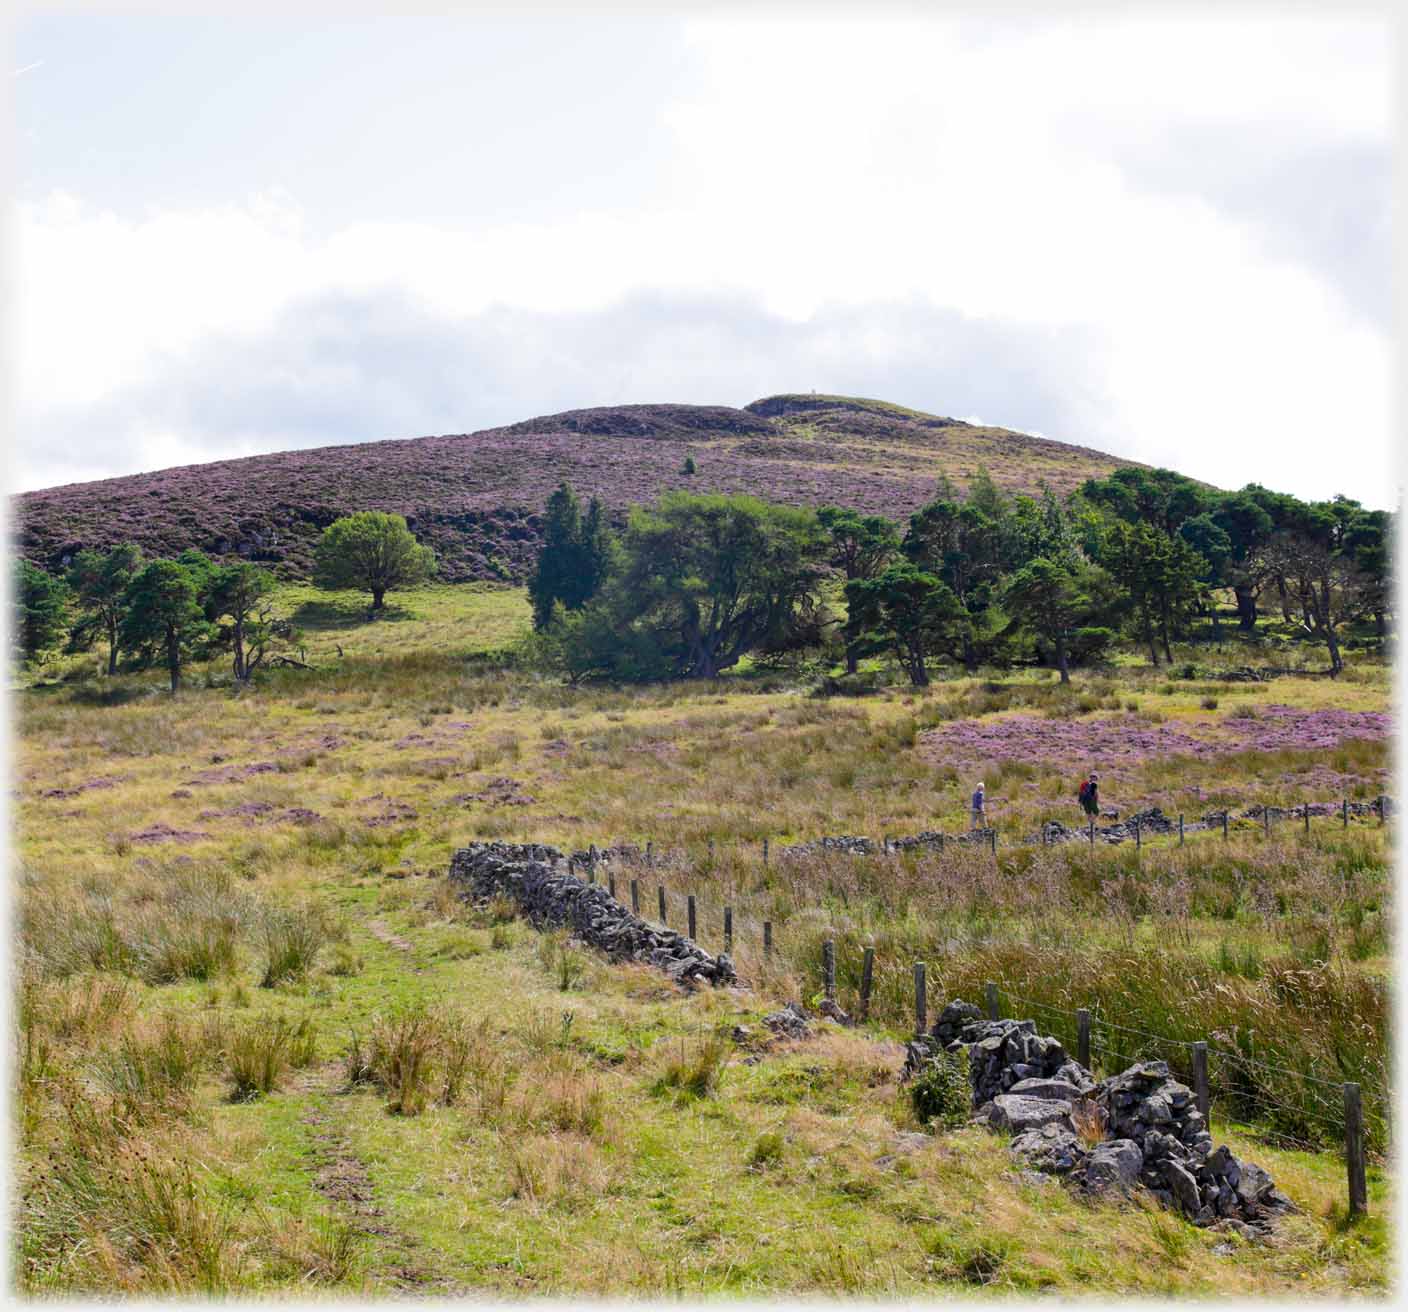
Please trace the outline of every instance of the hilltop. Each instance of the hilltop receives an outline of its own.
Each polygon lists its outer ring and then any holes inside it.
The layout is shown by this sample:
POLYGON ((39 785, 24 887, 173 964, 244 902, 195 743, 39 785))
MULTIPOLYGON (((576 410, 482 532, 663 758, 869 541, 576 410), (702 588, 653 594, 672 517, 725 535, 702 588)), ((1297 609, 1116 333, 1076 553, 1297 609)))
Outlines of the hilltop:
POLYGON ((269 562, 290 578, 310 572, 312 544, 325 525, 357 509, 379 509, 403 514, 421 539, 435 549, 445 580, 523 579, 534 558, 543 503, 560 480, 569 480, 584 497, 597 496, 619 520, 628 508, 672 489, 751 493, 794 505, 840 504, 901 520, 929 498, 941 473, 961 486, 983 465, 1006 490, 1034 492, 1044 483, 1060 494, 1129 462, 1095 450, 862 398, 787 393, 733 407, 669 404, 612 406, 569 411, 478 432, 343 445, 212 462, 31 492, 15 499, 17 546, 25 558, 52 569, 81 548, 135 541, 152 554, 173 555, 188 547, 269 562), (696 474, 683 474, 686 458, 694 459, 696 474))

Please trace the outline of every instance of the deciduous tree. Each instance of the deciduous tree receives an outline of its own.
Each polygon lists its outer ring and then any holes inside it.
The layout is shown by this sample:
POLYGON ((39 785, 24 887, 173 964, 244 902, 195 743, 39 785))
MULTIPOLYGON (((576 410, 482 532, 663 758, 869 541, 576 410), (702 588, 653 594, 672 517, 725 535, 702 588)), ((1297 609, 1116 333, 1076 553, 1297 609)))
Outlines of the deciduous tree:
POLYGON ((403 516, 376 511, 364 511, 336 520, 325 529, 314 548, 314 583, 325 589, 355 589, 372 593, 372 612, 383 609, 385 594, 391 590, 409 587, 430 577, 436 569, 433 550, 417 543, 403 516))

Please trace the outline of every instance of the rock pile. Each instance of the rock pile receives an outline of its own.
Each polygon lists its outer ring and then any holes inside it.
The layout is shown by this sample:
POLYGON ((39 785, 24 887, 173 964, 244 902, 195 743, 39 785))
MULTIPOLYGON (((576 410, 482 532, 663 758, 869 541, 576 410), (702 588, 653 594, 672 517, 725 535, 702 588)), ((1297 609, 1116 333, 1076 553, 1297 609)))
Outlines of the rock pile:
POLYGON ((1171 1077, 1166 1062, 1141 1062, 1100 1083, 1066 1054, 1058 1039, 1038 1035, 1032 1020, 985 1021, 972 1003, 950 1002, 929 1032, 908 1043, 902 1081, 916 1074, 941 1051, 967 1051, 975 1118, 1013 1137, 1010 1149, 1032 1169, 1062 1177, 1084 1191, 1129 1190, 1142 1185, 1167 1206, 1176 1207, 1199 1226, 1222 1223, 1248 1234, 1259 1232, 1292 1205, 1260 1167, 1238 1161, 1225 1145, 1216 1149, 1191 1089, 1171 1077))
POLYGON ((654 927, 615 901, 604 886, 588 883, 566 872, 566 856, 555 847, 533 844, 476 843, 455 852, 450 862, 449 879, 464 886, 469 897, 476 900, 497 896, 510 896, 535 925, 569 926, 582 941, 618 960, 643 961, 660 969, 677 982, 691 987, 701 979, 717 986, 736 982, 734 966, 728 955, 711 956, 686 937, 670 929, 654 927))

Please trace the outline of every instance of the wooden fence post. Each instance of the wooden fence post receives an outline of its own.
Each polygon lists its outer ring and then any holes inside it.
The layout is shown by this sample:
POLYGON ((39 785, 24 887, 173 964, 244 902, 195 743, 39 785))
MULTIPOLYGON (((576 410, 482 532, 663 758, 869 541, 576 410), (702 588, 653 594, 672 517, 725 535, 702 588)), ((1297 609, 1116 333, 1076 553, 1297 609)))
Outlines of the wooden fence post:
POLYGON ((1377 800, 1377 808, 1381 826, 1385 825, 1386 817, 1386 798, 1381 794, 1377 800))
POLYGON ((724 906, 724 952, 731 954, 733 945, 733 910, 731 906, 724 906))
POLYGON ((769 864, 769 840, 765 837, 762 841, 762 862, 764 867, 767 868, 769 864))
POLYGON ((999 993, 997 984, 989 980, 986 984, 986 999, 988 1019, 994 1021, 999 1019, 999 993))
POLYGON ((609 895, 613 901, 616 900, 616 878, 614 869, 608 870, 608 887, 609 895))
POLYGON ((715 852, 715 846, 713 838, 711 836, 707 841, 707 850, 708 860, 711 866, 713 865, 715 852))
POLYGON ((653 853, 653 840, 647 840, 646 847, 646 862, 647 866, 653 866, 654 862, 653 853))
POLYGON ((1095 820, 1093 815, 1089 822, 1089 844, 1093 847, 1095 839, 1095 820))
POLYGON ((916 1035, 923 1035, 927 1029, 927 999, 925 973, 925 963, 916 961, 913 968, 914 980, 914 998, 916 1025, 916 1035))
POLYGON ((694 895, 690 894, 687 898, 687 913, 688 935, 690 940, 697 941, 696 904, 694 895))
POLYGON ((1345 1122, 1345 1139, 1348 1180, 1349 1210, 1351 1215, 1363 1214, 1367 1209, 1367 1189, 1364 1144, 1363 1116, 1360 1086, 1356 1083, 1346 1083, 1343 1087, 1345 1122))
POLYGON ((996 856, 997 846, 997 831, 993 828, 989 830, 990 838, 990 845, 992 853, 996 856))
POLYGON ((1348 828, 1348 802, 1346 797, 1342 801, 1342 827, 1348 828))
POLYGON ((823 943, 823 977, 824 995, 827 1000, 835 1001, 835 941, 828 939, 823 943))
POLYGON ((658 886, 658 906, 660 923, 664 926, 668 925, 667 917, 666 894, 664 886, 658 886))
POLYGON ((1269 838, 1270 832, 1270 821, 1269 806, 1263 803, 1263 820, 1264 836, 1269 838))
POLYGON ((633 878, 630 883, 632 913, 639 917, 640 910, 639 887, 639 880, 633 878))
POLYGON ((1179 845, 1183 846, 1185 842, 1184 823, 1184 815, 1180 812, 1179 819, 1179 845))
POLYGON ((764 921, 763 926, 763 931, 764 949, 765 957, 770 958, 773 950, 773 929, 771 921, 764 921))
POLYGON ((1223 836, 1225 841, 1228 840, 1229 835, 1228 824, 1228 812, 1225 808, 1222 817, 1222 822, 1223 836))
POLYGON ((1137 816, 1134 821, 1136 849, 1138 852, 1142 847, 1142 827, 1141 822, 1137 816))
POLYGON ((863 1021, 868 1019, 873 981, 873 971, 875 951, 873 945, 865 947, 863 962, 860 991, 860 998, 858 1010, 859 1019, 863 1021))
POLYGON ((1080 1065, 1088 1070, 1090 1069, 1090 1013, 1088 1009, 1082 1008, 1077 1010, 1077 1060, 1080 1065))
POLYGON ((1311 829, 1311 815, 1308 802, 1303 802, 1303 816, 1305 833, 1309 836, 1311 829))
POLYGON ((1194 1088, 1197 1108, 1206 1123, 1210 1108, 1210 1098, 1208 1076, 1208 1048, 1206 1042, 1200 1041, 1192 1044, 1194 1088))

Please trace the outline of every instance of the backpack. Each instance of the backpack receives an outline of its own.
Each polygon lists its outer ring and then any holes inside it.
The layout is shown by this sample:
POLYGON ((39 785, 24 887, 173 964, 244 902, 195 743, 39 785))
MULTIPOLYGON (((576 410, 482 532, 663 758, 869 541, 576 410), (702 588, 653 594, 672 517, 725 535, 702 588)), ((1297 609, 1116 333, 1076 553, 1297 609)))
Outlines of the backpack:
POLYGON ((1090 784, 1088 779, 1083 779, 1078 792, 1078 801, 1082 804, 1086 802, 1089 796, 1090 788, 1090 784))

